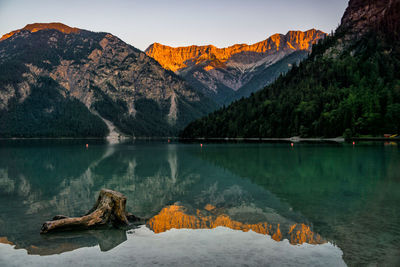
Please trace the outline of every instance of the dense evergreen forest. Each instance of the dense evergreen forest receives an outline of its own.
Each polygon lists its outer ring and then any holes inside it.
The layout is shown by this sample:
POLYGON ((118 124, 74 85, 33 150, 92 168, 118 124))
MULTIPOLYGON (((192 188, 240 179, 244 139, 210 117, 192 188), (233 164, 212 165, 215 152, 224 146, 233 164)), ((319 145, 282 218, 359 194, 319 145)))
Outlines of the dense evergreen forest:
POLYGON ((339 31, 313 47, 313 51, 309 57, 298 65, 293 67, 287 75, 279 77, 275 83, 252 95, 248 98, 239 100, 234 103, 190 124, 180 135, 185 138, 214 137, 289 137, 293 136, 312 137, 327 137, 369 135, 379 136, 386 133, 400 133, 400 47, 399 42, 389 36, 372 32, 353 42, 346 42, 346 33, 339 31))

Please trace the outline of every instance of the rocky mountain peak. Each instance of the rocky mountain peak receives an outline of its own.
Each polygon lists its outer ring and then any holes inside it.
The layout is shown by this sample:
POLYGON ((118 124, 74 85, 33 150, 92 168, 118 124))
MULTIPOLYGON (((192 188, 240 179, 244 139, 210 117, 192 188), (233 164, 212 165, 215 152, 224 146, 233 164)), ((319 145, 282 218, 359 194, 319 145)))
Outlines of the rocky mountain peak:
POLYGON ((358 35, 361 35, 366 32, 371 30, 376 30, 383 31, 392 35, 399 36, 400 6, 400 0, 350 0, 341 22, 342 23, 341 27, 348 30, 349 29, 358 35))
POLYGON ((263 41, 251 45, 243 44, 237 44, 224 48, 218 48, 212 45, 200 46, 172 47, 156 43, 152 44, 145 50, 146 54, 152 57, 160 63, 165 68, 175 72, 187 67, 208 61, 216 61, 219 63, 223 63, 227 61, 237 54, 244 53, 254 53, 271 54, 277 51, 284 50, 308 50, 319 40, 324 38, 327 34, 318 30, 312 29, 307 31, 289 31, 286 35, 280 34, 275 34, 263 41))
POLYGON ((191 84, 193 88, 196 88, 206 95, 210 97, 220 104, 225 104, 239 98, 247 96, 273 81, 281 74, 290 69, 293 64, 297 63, 308 55, 313 45, 321 39, 325 38, 326 34, 321 31, 314 29, 306 31, 290 31, 286 34, 275 34, 264 40, 250 45, 242 43, 223 48, 219 48, 212 45, 199 46, 173 47, 155 43, 145 50, 146 54, 156 60, 163 67, 174 72, 179 75, 191 84))
POLYGON ((43 30, 51 30, 49 29, 57 30, 65 34, 78 33, 80 32, 80 29, 67 26, 67 25, 60 23, 54 22, 52 23, 39 23, 27 24, 24 28, 17 30, 11 32, 4 35, 0 38, 0 41, 2 41, 9 38, 15 34, 20 32, 23 31, 28 31, 32 33, 43 30))

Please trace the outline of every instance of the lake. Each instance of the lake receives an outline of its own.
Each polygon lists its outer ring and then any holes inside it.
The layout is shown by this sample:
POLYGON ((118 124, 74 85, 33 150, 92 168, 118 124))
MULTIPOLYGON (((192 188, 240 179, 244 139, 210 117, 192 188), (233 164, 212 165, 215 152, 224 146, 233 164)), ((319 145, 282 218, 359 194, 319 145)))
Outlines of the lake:
POLYGON ((72 140, 15 140, 0 142, 0 266, 35 266, 66 265, 86 266, 127 264, 131 265, 200 266, 208 265, 231 266, 297 266, 302 265, 313 266, 400 265, 400 150, 397 143, 315 144, 266 143, 194 144, 159 142, 129 142, 111 145, 102 141, 72 140), (147 220, 145 224, 121 229, 103 229, 39 235, 41 224, 56 215, 81 216, 93 206, 102 187, 118 191, 127 196, 127 211, 147 220))

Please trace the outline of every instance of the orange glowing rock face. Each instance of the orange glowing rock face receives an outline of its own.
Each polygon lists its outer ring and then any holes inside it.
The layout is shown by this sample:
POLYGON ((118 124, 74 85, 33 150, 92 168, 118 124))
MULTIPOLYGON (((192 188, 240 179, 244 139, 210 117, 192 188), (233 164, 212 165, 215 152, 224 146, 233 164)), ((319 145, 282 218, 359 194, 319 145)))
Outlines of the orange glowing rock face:
POLYGON ((292 245, 305 243, 314 244, 322 244, 327 242, 321 238, 321 236, 311 231, 310 227, 304 224, 296 224, 289 226, 286 232, 282 232, 280 224, 272 225, 266 222, 261 222, 254 224, 248 224, 233 220, 228 215, 221 213, 221 211, 209 204, 204 207, 204 211, 197 209, 192 214, 188 214, 189 210, 185 207, 180 205, 173 205, 165 207, 159 214, 150 219, 147 223, 148 227, 156 233, 161 233, 174 228, 177 229, 212 229, 220 226, 227 227, 234 230, 240 230, 246 232, 251 230, 257 233, 265 235, 269 235, 276 241, 281 241, 287 238, 292 245))
POLYGON ((12 242, 7 239, 7 237, 0 237, 0 243, 5 244, 14 245, 12 242))
MULTIPOLYGON (((283 50, 310 50, 313 44, 314 44, 319 40, 324 38, 326 34, 317 30, 313 29, 305 32, 299 31, 289 31, 286 35, 276 34, 263 41, 251 45, 243 44, 238 44, 225 48, 218 48, 212 45, 202 46, 172 47, 156 43, 153 44, 145 51, 147 55, 153 58, 161 64, 165 68, 175 72, 187 67, 193 65, 208 61, 217 62, 221 64, 230 59, 233 55, 245 52, 250 52, 264 54, 268 55, 283 50)), ((207 66, 205 69, 209 71, 217 66, 207 66)))
POLYGON ((66 34, 76 33, 80 33, 80 29, 70 27, 61 23, 36 23, 32 24, 27 25, 23 28, 19 30, 13 31, 4 35, 0 38, 0 41, 6 40, 15 34, 24 30, 28 31, 32 33, 44 30, 54 29, 66 34))

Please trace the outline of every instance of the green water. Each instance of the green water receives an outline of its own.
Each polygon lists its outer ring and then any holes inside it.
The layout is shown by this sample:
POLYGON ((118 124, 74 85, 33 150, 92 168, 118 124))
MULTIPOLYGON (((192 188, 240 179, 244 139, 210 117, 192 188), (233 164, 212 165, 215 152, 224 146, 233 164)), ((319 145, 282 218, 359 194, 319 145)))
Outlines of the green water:
POLYGON ((89 141, 1 141, 0 146, 0 238, 5 238, 18 248, 25 249, 31 254, 51 255, 99 244, 102 251, 118 249, 118 245, 126 241, 126 229, 112 229, 39 235, 40 225, 57 214, 80 216, 91 208, 100 189, 107 188, 122 192, 128 197, 127 209, 136 215, 148 219, 154 217, 165 207, 178 202, 190 208, 203 210, 207 203, 229 212, 233 220, 249 224, 263 222, 290 226, 294 223, 302 223, 311 227, 312 231, 342 250, 345 263, 349 265, 380 265, 395 266, 400 264, 400 148, 395 144, 374 143, 353 145, 343 144, 295 144, 293 148, 288 144, 203 144, 187 144, 159 142, 136 142, 112 145, 91 141, 88 148, 84 146, 89 141))

